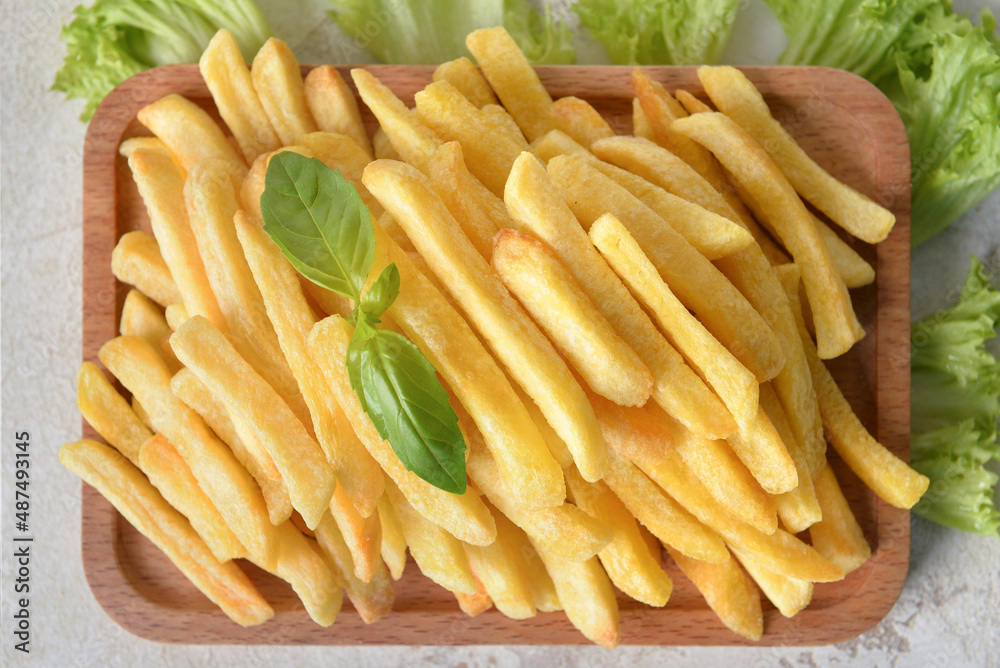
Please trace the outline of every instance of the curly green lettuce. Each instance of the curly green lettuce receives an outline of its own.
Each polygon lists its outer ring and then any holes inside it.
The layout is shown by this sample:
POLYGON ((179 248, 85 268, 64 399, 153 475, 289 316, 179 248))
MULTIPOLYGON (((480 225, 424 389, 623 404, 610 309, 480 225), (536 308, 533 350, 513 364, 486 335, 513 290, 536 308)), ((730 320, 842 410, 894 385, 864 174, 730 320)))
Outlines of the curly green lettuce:
POLYGON ((997 438, 997 425, 1000 418, 1000 362, 985 349, 985 342, 995 336, 1000 320, 1000 291, 992 288, 981 263, 973 258, 958 304, 914 323, 911 330, 911 467, 930 478, 929 490, 913 509, 915 513, 937 523, 982 535, 1000 537, 1000 515, 994 501, 997 475, 986 468, 991 459, 1000 461, 1000 443, 997 438))
POLYGON ((612 61, 617 64, 634 65, 662 64, 667 65, 712 64, 718 62, 730 34, 739 2, 735 0, 579 0, 573 7, 585 28, 604 45, 612 61))
POLYGON ((66 93, 68 98, 81 98, 87 101, 80 120, 88 121, 104 97, 118 84, 137 73, 158 65, 197 62, 202 52, 218 29, 225 28, 232 32, 245 57, 250 59, 271 35, 269 26, 252 0, 98 0, 90 7, 76 6, 74 21, 63 27, 60 37, 67 45, 67 55, 61 68, 57 73, 52 89, 66 93))

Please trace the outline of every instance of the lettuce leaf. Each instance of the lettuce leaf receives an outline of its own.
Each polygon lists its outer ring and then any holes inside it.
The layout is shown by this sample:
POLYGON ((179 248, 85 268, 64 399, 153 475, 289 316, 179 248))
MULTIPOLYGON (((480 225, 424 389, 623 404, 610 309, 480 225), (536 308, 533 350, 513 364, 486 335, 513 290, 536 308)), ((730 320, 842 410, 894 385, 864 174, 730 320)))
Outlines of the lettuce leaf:
POLYGON ((948 0, 808 0, 766 0, 785 30, 790 44, 779 60, 784 64, 821 65, 850 70, 874 82, 892 101, 905 124, 911 146, 912 174, 912 212, 911 243, 915 246, 938 234, 1000 185, 1000 43, 995 34, 995 21, 990 11, 983 10, 978 27, 966 16, 954 14, 948 0))
POLYGON ((579 0, 573 7, 585 28, 604 45, 612 61, 617 64, 634 65, 660 64, 665 65, 711 64, 718 62, 729 36, 739 2, 735 0, 579 0))
POLYGON ((60 37, 67 45, 67 55, 61 68, 56 75, 52 90, 65 92, 68 98, 82 98, 87 100, 81 121, 89 120, 102 99, 122 81, 146 69, 160 65, 197 62, 203 50, 218 29, 225 28, 232 32, 245 56, 250 60, 272 32, 252 0, 98 0, 90 8, 79 6, 74 10, 75 19, 67 26, 63 26, 60 37))
POLYGON ((461 0, 330 0, 335 8, 329 14, 354 40, 354 47, 368 50, 382 62, 400 64, 437 64, 463 56, 471 56, 464 44, 467 34, 479 28, 503 25, 532 62, 538 64, 566 64, 575 62, 575 52, 570 31, 565 24, 555 21, 547 8, 543 15, 529 5, 527 0, 484 0, 473 2, 461 0))
POLYGON ((1000 443, 997 439, 997 424, 1000 417, 1000 363, 985 348, 985 342, 995 336, 1000 320, 1000 291, 992 288, 981 263, 973 258, 958 304, 914 323, 911 329, 911 467, 930 478, 929 490, 913 509, 916 514, 938 523, 983 535, 1000 536, 1000 515, 994 503, 997 475, 985 468, 990 460, 1000 460, 1000 443))

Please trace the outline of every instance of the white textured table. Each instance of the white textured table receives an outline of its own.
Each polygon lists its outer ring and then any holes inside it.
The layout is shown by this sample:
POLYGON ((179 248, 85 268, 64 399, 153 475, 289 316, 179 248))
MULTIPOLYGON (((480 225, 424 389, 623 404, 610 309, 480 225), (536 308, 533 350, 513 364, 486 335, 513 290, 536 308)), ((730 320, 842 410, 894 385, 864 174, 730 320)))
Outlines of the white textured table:
MULTIPOLYGON (((0 5, 2 84, 0 235, 2 286, 0 331, 2 335, 2 442, 3 571, 0 645, 3 665, 89 666, 324 665, 382 666, 406 664, 495 666, 714 665, 789 665, 1000 666, 1000 541, 971 537, 914 519, 910 576, 898 604, 878 627, 851 642, 820 648, 690 648, 624 647, 612 652, 593 647, 377 647, 343 648, 190 647, 155 644, 127 634, 106 617, 88 590, 80 559, 80 482, 55 459, 60 444, 80 437, 80 420, 74 401, 74 375, 81 356, 81 165, 85 127, 76 119, 80 107, 47 90, 65 51, 57 39, 60 23, 68 20, 76 0, 8 1, 0 5), (15 433, 30 432, 31 476, 30 656, 14 651, 13 474, 15 433)), ((913 256, 913 312, 916 317, 948 304, 964 276, 972 253, 1000 268, 996 251, 1000 243, 1000 193, 996 193, 963 220, 913 256)), ((745 19, 761 30, 733 43, 726 58, 748 64, 763 64, 782 47, 766 11, 758 2, 744 3, 745 19)), ((303 24, 320 26, 293 47, 305 62, 337 62, 343 52, 336 28, 319 20, 323 2, 310 2, 303 24)), ((260 2, 278 35, 288 31, 288 12, 272 11, 280 2, 260 2)), ((1000 0, 986 3, 1000 14, 1000 0)))

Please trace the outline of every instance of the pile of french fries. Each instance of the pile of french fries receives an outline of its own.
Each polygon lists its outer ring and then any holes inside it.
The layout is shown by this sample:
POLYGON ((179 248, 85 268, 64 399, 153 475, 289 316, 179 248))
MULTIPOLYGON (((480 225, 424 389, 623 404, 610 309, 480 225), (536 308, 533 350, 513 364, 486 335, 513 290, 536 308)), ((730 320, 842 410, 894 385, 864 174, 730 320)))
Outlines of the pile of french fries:
POLYGON ((888 236, 894 216, 818 167, 773 117, 758 90, 736 68, 704 66, 698 73, 714 109, 682 89, 673 96, 641 70, 635 69, 634 136, 618 136, 588 102, 571 97, 553 101, 507 32, 497 28, 474 31, 466 41, 480 68, 465 58, 443 64, 410 109, 366 69, 351 71, 357 93, 380 123, 373 138, 366 132, 354 93, 331 66, 316 67, 305 77, 283 41, 268 40, 248 69, 231 34, 220 30, 201 58, 200 69, 226 127, 184 97, 169 94, 138 113, 153 136, 128 139, 121 144, 154 232, 123 235, 113 255, 113 273, 133 288, 123 306, 119 336, 100 348, 100 362, 131 396, 128 401, 96 364, 84 363, 78 373, 79 410, 108 444, 85 440, 63 446, 60 460, 100 492, 236 623, 263 624, 274 612, 236 563, 244 558, 289 583, 316 624, 333 624, 345 593, 366 623, 388 614, 409 553, 422 573, 452 593, 469 616, 491 608, 517 620, 560 609, 589 640, 609 648, 619 643, 617 591, 650 606, 667 605, 672 589, 661 545, 730 630, 755 641, 764 633, 760 591, 787 617, 809 604, 815 582, 838 581, 869 559, 870 549, 826 459, 826 442, 873 491, 896 507, 912 507, 929 483, 874 440, 856 417, 822 361, 842 354, 863 336, 847 290, 873 282, 874 270, 802 201, 854 236, 873 244, 888 236), (370 208, 377 243, 372 280, 391 262, 398 267, 402 289, 381 324, 407 335, 434 365, 450 394, 468 445, 468 492, 450 495, 408 472, 361 408, 345 367, 352 303, 300 277, 261 227, 260 198, 269 157, 292 150, 340 171, 370 208))

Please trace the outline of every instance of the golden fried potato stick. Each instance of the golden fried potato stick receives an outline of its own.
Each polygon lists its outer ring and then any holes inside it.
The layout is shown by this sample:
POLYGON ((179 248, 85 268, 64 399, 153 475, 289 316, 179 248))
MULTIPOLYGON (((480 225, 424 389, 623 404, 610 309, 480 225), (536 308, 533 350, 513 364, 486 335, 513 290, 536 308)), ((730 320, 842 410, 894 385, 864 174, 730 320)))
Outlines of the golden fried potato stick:
POLYGON ((271 36, 263 45, 254 58, 250 72, 253 85, 272 127, 284 145, 293 144, 299 135, 315 132, 319 129, 307 105, 299 63, 284 41, 271 36))
POLYGON ((444 80, 449 82, 458 90, 478 109, 491 104, 495 105, 498 101, 486 80, 473 63, 465 56, 443 63, 436 68, 432 77, 434 82, 444 80))
POLYGON ((845 352, 865 334, 857 319, 845 285, 833 266, 829 251, 810 215, 793 189, 763 148, 747 133, 726 116, 714 112, 700 114, 675 121, 673 127, 712 150, 720 160, 750 193, 765 212, 794 258, 803 267, 803 279, 810 303, 816 315, 820 354, 823 359, 830 359, 845 352))
POLYGON ((243 359, 232 344, 205 318, 195 316, 186 321, 171 338, 171 343, 178 356, 225 406, 242 441, 248 441, 242 434, 257 434, 281 473, 294 508, 299 511, 308 526, 313 529, 328 507, 337 481, 323 451, 275 389, 243 359))
MULTIPOLYGON (((501 126, 497 126, 447 81, 440 81, 431 84, 415 94, 417 116, 443 141, 459 141, 467 158, 467 164, 470 171, 495 195, 501 196, 511 165, 524 148, 501 126)), ((424 166, 416 165, 425 171, 424 166)))
POLYGON ((350 384, 346 366, 346 350, 353 333, 353 327, 339 316, 331 316, 317 323, 310 334, 308 344, 310 352, 325 376, 359 438, 387 475, 397 486, 414 509, 429 520, 439 525, 461 541, 479 545, 489 545, 496 537, 495 525, 487 508, 471 488, 461 495, 451 494, 435 487, 405 469, 387 441, 383 440, 363 410, 350 384))
POLYGON ((281 146, 281 141, 271 124, 253 84, 246 62, 232 34, 227 30, 221 29, 213 37, 199 60, 199 68, 221 117, 233 134, 247 164, 251 164, 259 155, 273 151, 281 146))
POLYGON ((637 138, 645 139, 651 142, 655 142, 655 137, 653 129, 642 107, 641 102, 638 97, 633 97, 632 104, 633 136, 637 138))
MULTIPOLYGON (((410 109, 373 75, 365 70, 357 68, 350 71, 360 96, 375 116, 389 141, 393 150, 405 161, 424 171, 428 162, 442 142, 433 131, 422 122, 415 111, 410 109)), ((379 136, 377 132, 374 139, 376 156, 380 158, 379 151, 379 136)))
POLYGON ((354 575, 363 582, 369 582, 382 562, 380 555, 381 547, 381 523, 375 511, 366 518, 360 515, 345 492, 342 484, 338 484, 329 506, 330 514, 335 521, 350 552, 354 566, 354 575))
POLYGON ((881 498, 895 507, 910 509, 929 487, 929 478, 918 473, 876 440, 862 424, 843 395, 829 371, 817 354, 816 347, 806 329, 798 296, 798 269, 794 264, 776 268, 792 305, 819 400, 819 406, 828 440, 844 461, 859 478, 881 498))
POLYGON ((167 306, 164 310, 164 315, 169 327, 174 331, 188 318, 188 313, 183 303, 175 303, 167 306))
POLYGON ((343 594, 343 577, 334 563, 326 559, 316 541, 303 533, 289 520, 276 528, 278 535, 278 554, 274 566, 266 570, 289 583, 303 604, 311 619, 321 626, 328 627, 333 624, 342 606, 343 594))
POLYGON ((555 587, 551 577, 545 567, 541 557, 524 531, 498 510, 491 506, 497 521, 498 526, 502 524, 506 527, 504 531, 506 537, 524 559, 531 588, 531 597, 537 611, 552 612, 562 610, 555 587))
POLYGON ((572 624, 588 639, 608 649, 614 649, 620 641, 618 605, 611 582, 596 556, 583 561, 572 561, 546 551, 536 544, 539 555, 552 579, 562 607, 572 624))
POLYGON ((330 515, 325 515, 315 529, 315 538, 321 550, 336 566, 339 573, 344 580, 344 589, 358 613, 366 624, 374 623, 391 611, 395 596, 395 591, 385 565, 381 560, 377 560, 368 582, 355 576, 355 565, 347 543, 336 523, 330 515))
POLYGON ((810 158, 772 115, 761 94, 742 72, 731 66, 699 67, 698 76, 716 107, 745 129, 759 144, 766 147, 767 151, 798 193, 840 226, 856 237, 873 244, 886 239, 895 222, 894 214, 832 176, 810 158))
POLYGON ((556 100, 551 107, 551 114, 555 128, 564 132, 585 147, 589 147, 591 143, 600 139, 616 136, 614 132, 602 115, 587 102, 578 98, 570 96, 556 100))
POLYGON ((166 438, 158 434, 149 439, 139 450, 139 468, 169 503, 188 519, 192 527, 205 542, 220 562, 247 556, 246 550, 226 524, 221 514, 198 484, 188 465, 166 438))
POLYGON ((829 560, 844 569, 845 573, 851 573, 865 563, 871 556, 871 548, 843 494, 831 467, 828 463, 820 472, 815 481, 816 495, 822 508, 822 520, 810 526, 810 535, 813 546, 829 560))
POLYGON ((154 428, 171 442, 187 463, 199 484, 225 519, 227 524, 247 550, 250 557, 258 564, 273 565, 277 552, 275 527, 270 521, 265 501, 256 482, 228 448, 210 431, 201 418, 176 397, 171 390, 169 370, 162 358, 145 340, 134 337, 118 337, 105 343, 99 351, 100 361, 141 403, 148 413, 154 428))
POLYGON ((137 289, 129 290, 123 305, 119 326, 119 333, 123 335, 132 335, 144 338, 159 350, 173 372, 177 371, 181 366, 169 345, 168 339, 172 331, 167 322, 163 312, 154 302, 137 289))
POLYGON ((372 140, 375 159, 385 159, 404 160, 393 146, 386 132, 381 125, 373 132, 372 140))
POLYGON ((123 140, 119 146, 118 150, 119 154, 127 159, 137 150, 158 150, 170 154, 165 143, 157 137, 149 136, 137 136, 123 140))
POLYGON ((672 545, 695 558, 711 562, 722 562, 726 555, 724 541, 686 510, 673 498, 659 489, 643 472, 632 463, 613 452, 610 458, 609 469, 604 481, 611 490, 640 522, 663 543, 672 545))
POLYGON ((765 490, 771 494, 779 494, 790 491, 798 485, 798 476, 795 464, 782 439, 763 407, 758 406, 756 414, 749 424, 727 439, 730 446, 765 490))
POLYGON ((823 557, 813 548, 782 529, 777 529, 772 535, 767 535, 734 517, 721 508, 708 491, 675 452, 668 451, 667 456, 658 464, 651 466, 642 465, 645 472, 683 507, 711 529, 718 532, 727 543, 753 556, 766 568, 795 578, 817 582, 829 582, 844 578, 843 570, 823 557))
POLYGON ((693 430, 722 439, 736 430, 736 423, 723 404, 685 362, 659 331, 595 248, 589 238, 559 194, 543 167, 532 155, 524 153, 516 161, 509 178, 505 200, 507 207, 520 230, 530 233, 550 246, 603 315, 637 354, 653 375, 652 399, 693 430))
POLYGON ((464 232, 485 260, 490 261, 493 251, 493 240, 498 230, 514 226, 502 200, 492 193, 467 169, 461 144, 457 142, 447 142, 436 150, 429 164, 427 175, 431 180, 434 190, 444 202, 464 232))
POLYGON ((240 208, 223 163, 216 161, 203 161, 190 172, 183 188, 190 222, 201 256, 204 260, 207 277, 228 327, 219 329, 230 341, 242 357, 262 376, 307 427, 311 427, 310 415, 295 378, 285 358, 234 227, 234 217, 240 208))
POLYGON ((142 230, 135 230, 121 236, 112 253, 111 269, 116 278, 124 283, 135 286, 138 290, 163 306, 180 300, 180 293, 171 273, 162 256, 157 242, 152 236, 142 230))
POLYGON ((271 523, 277 526, 289 519, 293 511, 287 488, 271 456, 256 433, 245 433, 246 442, 240 437, 225 406, 198 378, 191 369, 183 368, 174 375, 170 382, 171 389, 176 396, 201 417, 222 441, 229 446, 236 458, 250 473, 257 482, 265 499, 271 523))
POLYGON ((497 540, 489 546, 477 546, 463 545, 473 575, 483 588, 492 602, 502 614, 513 619, 527 619, 535 616, 536 608, 532 594, 532 587, 528 564, 525 555, 520 551, 518 540, 514 536, 515 532, 520 531, 513 523, 495 508, 490 508, 497 523, 497 540))
POLYGON ((450 533, 426 518, 412 507, 399 489, 391 480, 386 480, 386 491, 399 517, 401 526, 411 555, 422 573, 441 586, 455 593, 474 594, 477 590, 462 543, 450 533))
POLYGON ((304 82, 304 93, 308 107, 319 129, 324 132, 348 135, 370 156, 375 155, 372 143, 364 126, 356 97, 337 70, 332 65, 324 65, 313 68, 306 76, 304 82))
MULTIPOLYGON (((592 410, 582 389, 552 345, 509 294, 494 271, 477 252, 423 175, 411 166, 391 161, 375 161, 365 171, 365 184, 400 224, 439 278, 447 278, 447 288, 509 372, 538 405, 552 426, 570 449, 581 473, 587 479, 600 479, 606 464, 606 450, 592 410)), ((565 492, 561 469, 540 440, 528 441, 522 437, 518 456, 522 462, 532 461, 533 476, 544 488, 534 499, 537 506, 543 497, 549 506, 559 503, 565 492)), ((515 476, 504 475, 512 487, 520 486, 523 480, 515 476)), ((504 462, 505 474, 512 471, 511 462, 504 462)))
POLYGON ((142 423, 144 425, 151 430, 153 429, 151 422, 148 415, 145 410, 134 396, 131 401, 131 407, 133 411, 142 423))
POLYGON ((675 89, 674 96, 681 104, 688 114, 701 113, 715 111, 712 107, 693 95, 689 91, 682 89, 675 89))
POLYGON ((758 383, 754 375, 733 355, 684 307, 661 277, 647 256, 619 220, 610 214, 605 214, 592 223, 589 234, 590 239, 648 312, 654 316, 668 339, 708 383, 725 404, 742 429, 747 427, 757 413, 758 399, 758 383))
POLYGON ((789 577, 783 574, 773 572, 763 567, 753 556, 734 548, 730 548, 732 553, 739 561, 764 594, 785 617, 791 618, 810 604, 813 595, 814 587, 812 582, 789 577))
POLYGON ((622 221, 664 279, 685 306, 694 311, 708 330, 761 381, 774 377, 784 365, 784 356, 776 336, 770 326, 728 279, 678 233, 634 196, 579 157, 558 156, 549 161, 547 168, 550 177, 586 230, 604 213, 610 213, 622 221))
POLYGON ((137 114, 137 119, 159 138, 172 158, 184 172, 190 171, 197 163, 210 158, 225 160, 246 169, 246 162, 226 137, 217 123, 199 106, 179 94, 170 94, 140 109, 137 114))
POLYGON ((764 383, 760 389, 760 403, 785 446, 795 465, 797 477, 797 484, 795 488, 774 497, 778 515, 786 529, 793 533, 801 532, 822 518, 822 512, 814 488, 812 476, 802 448, 794 434, 787 415, 777 394, 770 383, 764 383))
POLYGON ((381 526, 381 533, 382 537, 380 551, 383 561, 388 568, 393 580, 399 580, 404 572, 406 563, 406 543, 399 520, 388 496, 384 494, 379 497, 377 509, 377 513, 381 526))
POLYGON ((578 155, 587 156, 590 151, 565 133, 556 129, 548 132, 534 141, 530 147, 531 152, 545 164, 554 157, 560 155, 578 155))
POLYGON ((485 588, 484 584, 473 574, 474 581, 477 588, 475 594, 453 593, 461 609, 468 617, 475 617, 493 607, 493 602, 485 588))
POLYGON ((686 556, 670 546, 665 546, 671 557, 704 597, 709 606, 727 628, 748 639, 755 641, 760 640, 763 632, 763 617, 759 594, 742 570, 736 560, 727 554, 727 561, 715 564, 697 560, 686 556))
POLYGON ((551 115, 552 99, 540 81, 535 71, 521 50, 503 27, 478 29, 466 36, 466 46, 475 58, 488 82, 504 106, 514 118, 528 140, 532 141, 554 128, 551 115))
POLYGON ((59 455, 60 462, 107 498, 126 519, 165 553, 189 580, 232 619, 243 627, 259 624, 271 618, 274 612, 245 575, 234 562, 221 563, 183 516, 166 502, 162 496, 136 468, 110 447, 93 441, 82 440, 62 446, 59 455))
POLYGON ((481 117, 486 124, 491 124, 497 129, 506 133, 523 150, 529 150, 529 143, 521 131, 516 122, 506 109, 498 104, 491 104, 483 106, 480 110, 481 117))
POLYGON ((219 327, 226 327, 226 323, 210 285, 190 222, 184 200, 185 177, 170 157, 159 151, 137 150, 129 157, 129 167, 150 219, 152 229, 179 294, 161 305, 167 306, 182 301, 188 314, 205 316, 219 327))
POLYGON ((153 434, 114 387, 102 371, 93 363, 85 362, 80 365, 77 374, 77 406, 86 421, 110 444, 135 465, 139 467, 139 453, 142 446, 153 434))
POLYGON ((239 212, 235 220, 236 231, 282 349, 307 405, 317 439, 344 493, 362 517, 370 517, 385 486, 382 471, 360 441, 336 399, 329 390, 329 384, 308 350, 307 339, 317 320, 305 298, 295 270, 255 220, 239 212))
POLYGON ((589 483, 582 478, 573 466, 565 471, 569 494, 574 503, 582 509, 613 528, 614 536, 611 542, 599 552, 598 556, 608 575, 616 587, 634 599, 649 605, 660 607, 666 604, 674 587, 672 581, 662 568, 658 560, 653 559, 639 530, 639 526, 628 509, 603 482, 589 483))
POLYGON ((503 283, 520 302, 587 383, 593 391, 621 405, 642 406, 650 396, 653 380, 651 373, 632 348, 618 335, 550 248, 531 236, 509 229, 503 229, 495 237, 492 264, 503 283))

